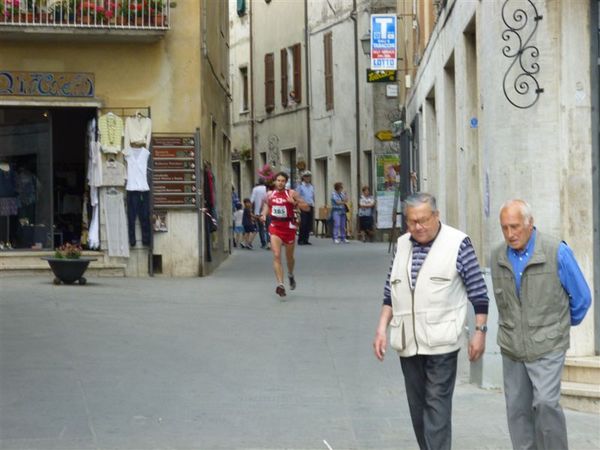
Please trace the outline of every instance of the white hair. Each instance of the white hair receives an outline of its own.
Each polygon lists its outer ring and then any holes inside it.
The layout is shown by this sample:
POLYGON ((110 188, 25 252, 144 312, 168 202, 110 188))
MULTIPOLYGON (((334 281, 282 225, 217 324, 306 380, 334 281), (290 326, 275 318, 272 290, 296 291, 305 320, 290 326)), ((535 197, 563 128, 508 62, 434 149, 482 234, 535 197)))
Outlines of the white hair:
POLYGON ((518 207, 523 218, 525 223, 529 226, 532 222, 533 218, 531 206, 525 200, 514 198, 516 199, 511 199, 504 202, 500 208, 500 215, 503 210, 511 206, 516 206, 518 207))

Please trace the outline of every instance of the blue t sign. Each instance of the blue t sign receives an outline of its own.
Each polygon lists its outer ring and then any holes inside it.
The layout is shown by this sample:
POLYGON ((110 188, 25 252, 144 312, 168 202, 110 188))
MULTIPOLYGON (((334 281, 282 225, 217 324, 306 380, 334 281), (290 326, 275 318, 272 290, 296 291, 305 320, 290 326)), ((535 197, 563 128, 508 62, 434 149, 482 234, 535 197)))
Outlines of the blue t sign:
POLYGON ((373 14, 371 17, 371 70, 397 70, 397 17, 393 14, 373 14))

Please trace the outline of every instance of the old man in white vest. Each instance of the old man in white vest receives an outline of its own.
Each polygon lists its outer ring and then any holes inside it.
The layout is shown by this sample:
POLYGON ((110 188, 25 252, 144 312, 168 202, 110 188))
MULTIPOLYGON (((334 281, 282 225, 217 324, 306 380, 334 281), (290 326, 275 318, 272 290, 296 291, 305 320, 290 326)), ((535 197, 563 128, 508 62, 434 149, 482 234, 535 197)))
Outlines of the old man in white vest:
POLYGON ((468 345, 468 353, 470 361, 476 361, 484 353, 488 302, 487 290, 471 240, 465 233, 440 222, 435 196, 425 193, 415 193, 404 201, 404 214, 408 231, 398 239, 396 251, 387 279, 384 291, 384 300, 373 345, 376 358, 383 360, 387 344, 387 329, 390 325, 390 344, 400 357, 413 427, 420 450, 442 450, 451 448, 451 424, 452 400, 456 377, 458 351, 464 345, 468 303, 473 304, 476 320, 476 327, 468 345))

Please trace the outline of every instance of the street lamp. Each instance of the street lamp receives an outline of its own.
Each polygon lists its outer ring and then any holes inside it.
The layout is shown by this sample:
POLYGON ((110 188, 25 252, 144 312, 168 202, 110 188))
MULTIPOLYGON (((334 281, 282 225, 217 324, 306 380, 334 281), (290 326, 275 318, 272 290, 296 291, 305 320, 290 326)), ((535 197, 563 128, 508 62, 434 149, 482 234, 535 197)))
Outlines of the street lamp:
POLYGON ((370 32, 366 32, 360 39, 362 49, 365 55, 369 55, 370 54, 371 46, 371 41, 370 32))

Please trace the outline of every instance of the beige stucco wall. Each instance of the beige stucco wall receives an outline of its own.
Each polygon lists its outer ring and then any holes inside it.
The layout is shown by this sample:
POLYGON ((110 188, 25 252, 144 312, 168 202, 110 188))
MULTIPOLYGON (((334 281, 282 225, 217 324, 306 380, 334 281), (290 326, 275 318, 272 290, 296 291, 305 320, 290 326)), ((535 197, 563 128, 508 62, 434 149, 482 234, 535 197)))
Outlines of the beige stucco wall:
MULTIPOLYGON (((205 63, 208 54, 212 57, 213 65, 224 68, 223 78, 227 78, 228 70, 225 40, 227 35, 203 34, 203 24, 218 25, 223 13, 218 2, 178 1, 171 11, 171 28, 158 42, 115 42, 108 34, 106 38, 96 37, 94 42, 85 42, 74 32, 72 37, 58 41, 43 36, 27 41, 1 41, 0 69, 16 71, 94 72, 96 97, 92 100, 100 107, 150 107, 153 121, 153 133, 194 133, 197 127, 201 127, 203 147, 211 138, 211 116, 218 126, 220 136, 229 134, 228 104, 220 86, 216 87, 205 63)), ((155 234, 154 253, 162 255, 163 274, 171 276, 191 276, 199 274, 198 228, 196 212, 169 210, 169 233, 155 234)), ((211 161, 220 186, 219 209, 230 203, 223 193, 222 185, 230 184, 229 165, 222 153, 208 152, 203 157, 211 161)), ((0 97, 0 105, 8 103, 27 105, 69 106, 81 103, 81 99, 8 97, 0 97)), ((224 249, 228 240, 228 223, 224 223, 214 239, 224 249)), ((211 270, 226 257, 227 253, 220 251, 206 270, 211 270)), ((224 29, 227 30, 227 4, 225 3, 224 29)), ((224 148, 220 137, 216 149, 224 148)), ((144 272, 131 267, 130 273, 144 272)))

